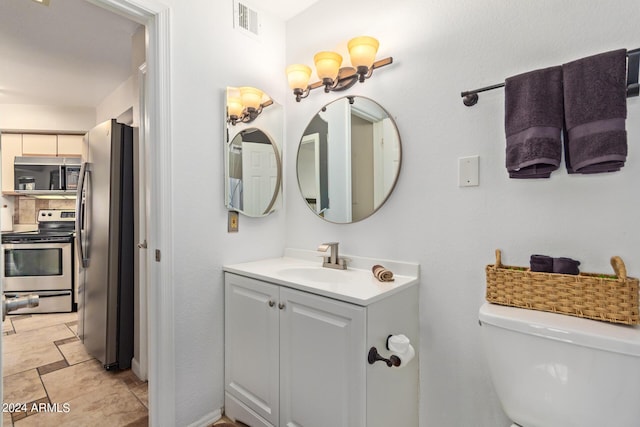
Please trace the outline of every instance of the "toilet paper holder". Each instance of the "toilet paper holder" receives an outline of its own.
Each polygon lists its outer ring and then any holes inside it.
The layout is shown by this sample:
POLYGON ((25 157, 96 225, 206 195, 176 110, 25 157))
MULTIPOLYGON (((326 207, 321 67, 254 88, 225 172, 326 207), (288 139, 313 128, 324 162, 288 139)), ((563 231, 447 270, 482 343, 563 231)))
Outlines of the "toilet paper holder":
MULTIPOLYGON (((380 354, 375 346, 374 346, 369 349, 367 360, 369 364, 373 364, 379 361, 382 361, 386 363, 388 367, 399 367, 402 362, 401 358, 394 354, 392 354, 389 358, 385 358, 380 354)), ((390 351, 389 344, 389 340, 393 335, 391 334, 387 336, 385 345, 386 349, 390 351)))
POLYGON ((371 347, 368 353, 368 363, 373 364, 378 361, 384 361, 387 365, 389 367, 395 366, 396 367, 400 366, 401 362, 400 358, 395 355, 391 355, 388 359, 381 356, 376 348, 377 347, 371 347))

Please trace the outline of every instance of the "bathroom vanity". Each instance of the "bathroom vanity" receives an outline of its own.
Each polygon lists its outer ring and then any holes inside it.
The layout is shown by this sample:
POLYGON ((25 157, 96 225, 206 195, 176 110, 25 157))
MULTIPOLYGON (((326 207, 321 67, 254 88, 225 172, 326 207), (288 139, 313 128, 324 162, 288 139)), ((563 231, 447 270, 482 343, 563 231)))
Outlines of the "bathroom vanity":
POLYGON ((414 349, 418 351, 418 287, 419 265, 349 256, 349 266, 345 271, 322 268, 322 259, 313 251, 286 249, 284 257, 225 266, 225 414, 231 418, 251 426, 358 427, 379 427, 393 425, 418 426, 418 356, 397 367, 390 367, 383 361, 368 363, 368 352, 375 346, 381 357, 388 358, 393 354, 385 347, 389 335, 402 334, 409 338, 414 349), (372 276, 371 267, 379 263, 396 273, 394 282, 379 282, 372 276))

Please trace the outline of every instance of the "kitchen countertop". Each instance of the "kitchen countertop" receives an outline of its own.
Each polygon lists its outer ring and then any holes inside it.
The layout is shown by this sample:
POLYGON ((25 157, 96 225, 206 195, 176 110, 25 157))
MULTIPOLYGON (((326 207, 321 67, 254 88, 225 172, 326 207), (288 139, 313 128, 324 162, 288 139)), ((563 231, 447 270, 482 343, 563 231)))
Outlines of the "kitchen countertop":
POLYGON ((347 270, 337 270, 322 267, 322 256, 327 255, 320 252, 289 248, 284 251, 284 257, 266 259, 222 266, 225 272, 233 273, 253 278, 363 306, 369 305, 390 295, 417 284, 419 280, 419 264, 415 263, 362 257, 340 254, 340 257, 347 259, 347 270), (372 274, 371 267, 379 263, 394 273, 394 282, 380 282, 372 274))
POLYGON ((13 232, 35 231, 39 230, 38 229, 38 225, 36 224, 13 224, 13 232))

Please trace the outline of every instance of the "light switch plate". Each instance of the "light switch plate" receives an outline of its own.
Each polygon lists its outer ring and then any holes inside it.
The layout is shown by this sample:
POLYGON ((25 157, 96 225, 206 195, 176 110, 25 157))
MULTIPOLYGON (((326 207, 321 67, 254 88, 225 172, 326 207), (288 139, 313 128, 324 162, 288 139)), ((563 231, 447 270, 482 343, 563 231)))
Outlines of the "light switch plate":
POLYGON ((479 186, 479 155, 464 157, 458 159, 458 187, 479 186))
POLYGON ((232 211, 228 211, 228 232, 238 232, 239 226, 239 217, 238 212, 232 211))

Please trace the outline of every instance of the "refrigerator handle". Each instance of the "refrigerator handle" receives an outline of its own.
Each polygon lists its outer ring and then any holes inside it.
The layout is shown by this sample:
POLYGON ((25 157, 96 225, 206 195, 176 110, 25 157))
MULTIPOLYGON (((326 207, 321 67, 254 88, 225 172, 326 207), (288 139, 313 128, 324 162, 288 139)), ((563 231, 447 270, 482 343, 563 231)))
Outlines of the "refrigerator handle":
POLYGON ((86 268, 89 263, 89 259, 85 257, 84 236, 83 237, 85 222, 86 197, 85 186, 87 182, 86 177, 90 172, 88 163, 84 162, 81 166, 77 188, 76 207, 76 219, 75 223, 76 243, 78 250, 78 256, 81 267, 86 268))

